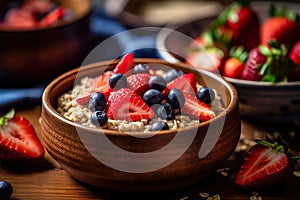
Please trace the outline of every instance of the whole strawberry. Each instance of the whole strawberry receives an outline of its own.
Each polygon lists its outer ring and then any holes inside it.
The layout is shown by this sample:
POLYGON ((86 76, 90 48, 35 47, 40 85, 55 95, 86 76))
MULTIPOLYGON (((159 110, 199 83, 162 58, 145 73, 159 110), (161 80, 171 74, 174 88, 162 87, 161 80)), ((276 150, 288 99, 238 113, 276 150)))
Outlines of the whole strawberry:
POLYGON ((235 182, 239 187, 250 189, 255 189, 259 188, 266 187, 282 182, 292 171, 294 165, 299 158, 300 160, 300 156, 295 156, 289 149, 287 143, 280 138, 275 141, 268 138, 265 140, 256 140, 257 144, 251 147, 248 152, 240 169, 236 177, 235 182))
POLYGON ((249 56, 245 65, 245 67, 242 73, 241 78, 247 80, 259 81, 270 82, 288 82, 288 74, 295 71, 296 65, 292 63, 288 56, 288 49, 286 45, 280 44, 274 40, 268 42, 268 46, 260 45, 256 48, 250 51, 249 56))
POLYGON ((248 53, 246 52, 242 46, 238 47, 234 47, 230 49, 229 58, 227 58, 224 64, 222 71, 222 75, 227 77, 239 79, 244 69, 245 65, 245 63, 248 57, 248 53))
POLYGON ((249 50, 253 48, 259 44, 259 40, 260 40, 259 36, 260 26, 259 20, 257 14, 253 11, 249 5, 249 3, 243 2, 234 2, 229 8, 227 15, 227 27, 232 30, 231 46, 242 46, 247 50, 249 50))
POLYGON ((300 67, 300 40, 298 40, 293 46, 290 52, 289 57, 292 61, 300 67))
POLYGON ((271 17, 264 21, 261 27, 260 32, 260 41, 262 44, 267 46, 270 40, 275 40, 279 43, 288 44, 286 45, 292 46, 296 41, 300 39, 300 34, 299 36, 300 29, 300 25, 298 21, 299 17, 296 13, 286 9, 280 10, 279 10, 273 5, 271 5, 270 11, 271 17))
POLYGON ((256 47, 250 51, 248 57, 241 75, 241 79, 248 80, 256 81, 260 81, 262 79, 262 75, 258 72, 260 72, 259 69, 266 61, 267 60, 265 56, 261 53, 258 47, 256 47))

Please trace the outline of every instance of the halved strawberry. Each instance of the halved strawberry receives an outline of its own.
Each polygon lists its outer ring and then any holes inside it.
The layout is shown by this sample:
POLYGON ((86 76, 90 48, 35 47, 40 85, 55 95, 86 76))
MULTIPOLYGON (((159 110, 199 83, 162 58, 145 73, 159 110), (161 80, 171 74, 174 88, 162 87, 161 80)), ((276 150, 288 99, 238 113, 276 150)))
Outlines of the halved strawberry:
POLYGON ((184 92, 183 92, 185 99, 185 103, 181 110, 181 112, 186 114, 196 119, 198 119, 202 122, 207 121, 212 119, 216 116, 214 112, 209 105, 206 104, 202 102, 194 95, 188 94, 184 92))
POLYGON ((39 140, 33 127, 27 119, 21 116, 16 116, 13 109, 4 116, 0 118, 0 159, 5 160, 16 160, 33 159, 38 158, 43 156, 44 152, 44 148, 39 140))
POLYGON ((124 75, 128 72, 135 66, 134 57, 133 53, 130 52, 130 53, 125 54, 121 59, 119 63, 117 64, 113 70, 113 73, 118 74, 116 73, 120 73, 124 75))
POLYGON ((266 141, 259 140, 255 141, 259 144, 256 144, 250 148, 238 173, 235 180, 236 184, 241 187, 251 189, 264 187, 272 185, 277 184, 283 180, 286 176, 292 172, 293 166, 300 157, 300 156, 295 156, 289 149, 286 142, 280 139, 275 141, 269 139, 266 141))
POLYGON ((149 89, 149 80, 151 76, 149 73, 138 73, 140 74, 136 74, 130 75, 127 79, 127 84, 129 87, 130 88, 137 93, 137 94, 142 95, 149 89))
POLYGON ((123 88, 119 90, 112 93, 109 98, 108 103, 107 110, 106 110, 108 118, 113 119, 120 120, 135 121, 139 121, 143 119, 150 119, 154 117, 154 113, 151 108, 147 105, 139 95, 132 90, 128 88, 123 88))
POLYGON ((180 76, 172 81, 168 83, 166 88, 165 93, 168 93, 169 90, 173 88, 176 88, 182 91, 190 94, 194 94, 195 95, 197 91, 196 85, 196 81, 195 76, 193 73, 187 73, 180 76))

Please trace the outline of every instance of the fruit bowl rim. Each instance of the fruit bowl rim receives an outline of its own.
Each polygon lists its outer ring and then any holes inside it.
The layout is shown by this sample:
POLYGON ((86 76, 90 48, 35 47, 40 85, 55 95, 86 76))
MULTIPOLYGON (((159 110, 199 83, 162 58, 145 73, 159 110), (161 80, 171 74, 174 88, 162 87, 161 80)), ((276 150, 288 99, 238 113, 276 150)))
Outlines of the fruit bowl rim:
MULTIPOLYGON (((53 116, 58 120, 64 123, 88 132, 96 133, 101 133, 107 135, 127 136, 129 134, 124 134, 124 132, 106 129, 100 129, 79 124, 68 119, 64 117, 55 109, 50 100, 50 96, 52 93, 53 89, 57 87, 60 83, 68 77, 75 76, 74 83, 77 78, 77 73, 82 70, 87 71, 93 68, 108 65, 114 65, 118 63, 120 59, 110 60, 97 62, 85 65, 71 70, 62 74, 50 82, 46 87, 43 92, 42 97, 42 108, 46 110, 53 116)), ((168 134, 175 134, 178 132, 183 132, 203 126, 208 126, 214 122, 220 120, 224 120, 221 118, 226 118, 227 114, 228 113, 235 109, 235 107, 238 107, 238 94, 236 88, 231 83, 227 81, 223 78, 218 75, 208 71, 200 69, 197 69, 198 72, 207 76, 209 76, 224 86, 229 93, 230 100, 228 104, 223 111, 214 118, 208 121, 202 122, 196 125, 189 126, 174 130, 165 130, 154 133, 159 135, 168 134)), ((176 66, 180 68, 189 69, 190 67, 184 63, 178 63, 174 64, 161 59, 151 58, 135 58, 135 63, 156 63, 176 66)), ((130 135, 135 136, 133 135, 139 136, 141 133, 141 131, 131 131, 130 135)), ((144 132, 145 136, 148 134, 153 136, 153 132, 144 132)), ((64 90, 65 92, 68 90, 64 90)), ((83 78, 84 76, 80 77, 83 78)))

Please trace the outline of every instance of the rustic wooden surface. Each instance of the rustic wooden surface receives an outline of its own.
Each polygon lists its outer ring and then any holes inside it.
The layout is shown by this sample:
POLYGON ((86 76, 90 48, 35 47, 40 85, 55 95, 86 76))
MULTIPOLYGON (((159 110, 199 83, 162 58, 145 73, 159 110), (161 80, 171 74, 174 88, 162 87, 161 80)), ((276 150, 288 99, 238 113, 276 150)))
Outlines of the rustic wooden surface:
MULTIPOLYGON (((102 200, 113 199, 150 199, 189 200, 208 199, 200 195, 205 192, 211 196, 219 195, 221 200, 245 199, 249 200, 255 194, 265 200, 288 200, 300 198, 300 176, 292 175, 281 184, 268 189, 254 190, 242 190, 236 187, 234 183, 235 174, 242 161, 244 151, 239 152, 235 152, 224 164, 225 171, 220 170, 201 183, 196 184, 175 190, 156 193, 124 193, 96 188, 86 185, 74 179, 62 169, 59 166, 47 153, 43 159, 33 161, 13 162, 0 162, 0 179, 9 181, 13 185, 14 189, 12 200, 72 200, 79 199, 83 200, 94 199, 102 200)), ((299 120, 282 123, 271 123, 267 124, 263 122, 243 120, 242 125, 242 137, 249 141, 254 138, 264 138, 266 133, 273 134, 282 134, 290 143, 293 150, 298 153, 300 148, 300 125, 299 120)), ((30 107, 22 110, 18 110, 17 114, 27 117, 34 126, 40 137, 40 126, 38 121, 40 116, 40 107, 30 107)), ((300 162, 295 168, 296 172, 300 170, 300 162)))

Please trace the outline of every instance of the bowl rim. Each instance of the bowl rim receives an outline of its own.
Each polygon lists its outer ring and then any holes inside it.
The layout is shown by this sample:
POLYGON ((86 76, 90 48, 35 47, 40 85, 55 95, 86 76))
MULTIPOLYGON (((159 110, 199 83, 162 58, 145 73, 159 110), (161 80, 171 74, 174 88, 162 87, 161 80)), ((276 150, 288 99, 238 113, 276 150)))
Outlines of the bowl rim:
POLYGON ((281 82, 277 82, 273 83, 269 82, 257 81, 245 80, 232 78, 224 76, 223 76, 225 80, 229 81, 231 83, 236 86, 254 88, 269 89, 271 88, 278 89, 293 88, 300 89, 300 81, 281 82))
POLYGON ((40 27, 31 28, 27 29, 28 28, 22 29, 15 28, 5 29, 0 29, 0 33, 25 33, 40 32, 49 30, 53 30, 58 29, 69 26, 79 21, 88 16, 92 13, 92 0, 83 0, 80 2, 84 2, 85 3, 87 7, 86 11, 81 14, 82 15, 77 15, 73 18, 72 19, 67 21, 67 22, 60 23, 54 26, 40 27))
MULTIPOLYGON (((93 68, 101 66, 114 65, 116 64, 121 60, 117 59, 115 60, 110 60, 97 62, 85 65, 78 68, 73 69, 59 76, 51 82, 46 87, 43 92, 42 97, 42 107, 48 111, 53 116, 62 122, 88 132, 97 133, 102 133, 106 135, 123 136, 129 135, 123 132, 119 131, 90 127, 74 122, 62 116, 52 105, 49 98, 52 91, 59 83, 68 77, 75 76, 77 77, 77 74, 81 68, 85 71, 91 70, 93 68)), ((230 95, 230 101, 224 110, 211 120, 204 122, 202 122, 196 125, 185 127, 179 129, 159 131, 155 133, 155 135, 172 134, 176 134, 179 130, 186 131, 203 126, 206 126, 213 122, 221 119, 226 117, 226 115, 237 107, 238 107, 238 94, 236 88, 230 83, 218 75, 202 69, 196 69, 200 73, 215 79, 223 85, 228 91, 230 95)), ((183 63, 178 63, 174 64, 161 59, 151 58, 135 58, 135 63, 155 63, 169 65, 187 69, 191 67, 183 63)), ((131 131, 130 134, 132 136, 139 136, 141 133, 141 131, 131 131)), ((153 135, 153 132, 149 133, 145 132, 142 134, 149 134, 153 135)))

